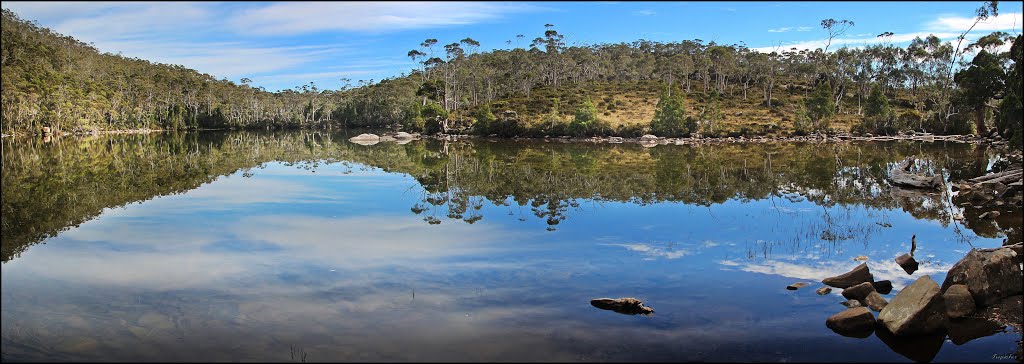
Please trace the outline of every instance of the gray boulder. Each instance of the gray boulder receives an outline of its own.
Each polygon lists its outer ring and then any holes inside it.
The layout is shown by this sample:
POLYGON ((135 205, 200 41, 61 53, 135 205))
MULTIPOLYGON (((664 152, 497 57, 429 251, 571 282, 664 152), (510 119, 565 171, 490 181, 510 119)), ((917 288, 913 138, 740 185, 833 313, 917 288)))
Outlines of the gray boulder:
POLYGON ((821 282, 827 285, 838 288, 847 288, 865 282, 872 282, 873 278, 866 263, 862 263, 849 272, 833 277, 826 278, 821 282))
POLYGON ((841 335, 846 336, 859 337, 863 338, 871 335, 876 325, 876 321, 873 314, 866 307, 857 307, 855 308, 850 308, 834 315, 830 316, 826 321, 826 326, 841 335))
POLYGON ((975 302, 966 285, 960 284, 956 284, 949 287, 943 294, 943 298, 945 302, 947 315, 951 318, 960 318, 971 314, 975 312, 976 308, 975 302))
POLYGON ((997 249, 972 250, 950 269, 942 286, 944 292, 954 285, 961 284, 966 286, 973 298, 977 307, 986 307, 1003 298, 1022 294, 1024 281, 1017 253, 1012 249, 1001 248, 997 249))
POLYGON ((912 335, 933 333, 942 330, 947 322, 944 304, 939 286, 926 274, 906 287, 897 294, 892 301, 881 310, 878 319, 889 331, 896 335, 912 335))
POLYGON ((372 145, 376 144, 380 141, 380 137, 375 134, 371 134, 365 133, 359 135, 355 137, 350 138, 349 141, 357 144, 364 145, 372 145))

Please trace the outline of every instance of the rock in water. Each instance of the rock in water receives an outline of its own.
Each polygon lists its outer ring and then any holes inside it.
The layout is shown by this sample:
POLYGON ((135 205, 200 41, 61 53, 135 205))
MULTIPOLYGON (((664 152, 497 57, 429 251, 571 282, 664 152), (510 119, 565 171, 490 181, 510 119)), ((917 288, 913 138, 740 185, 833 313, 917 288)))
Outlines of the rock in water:
POLYGON ((873 332, 876 322, 872 313, 866 307, 858 307, 845 310, 830 317, 826 320, 826 326, 839 334, 844 336, 864 338, 868 336, 873 332))
POLYGON ((943 298, 945 302, 947 315, 951 318, 960 318, 971 314, 975 312, 976 308, 975 302, 966 286, 962 284, 956 284, 949 287, 943 294, 943 298))
POLYGON ((372 145, 376 144, 380 141, 380 137, 375 134, 369 134, 365 133, 359 135, 355 137, 350 138, 349 141, 357 144, 364 145, 372 145))
POLYGON ((877 281, 872 283, 874 290, 883 295, 891 293, 893 287, 891 281, 887 280, 883 280, 881 281, 877 281))
POLYGON ((851 299, 843 302, 840 303, 848 308, 863 307, 862 303, 860 301, 851 299))
POLYGON ((847 288, 865 282, 872 282, 873 278, 866 263, 862 263, 849 272, 838 276, 826 278, 821 282, 827 285, 838 288, 847 288))
POLYGON ((818 289, 817 288, 816 293, 819 295, 825 295, 831 293, 832 289, 829 287, 822 287, 818 289))
POLYGON ((966 285, 978 308, 986 307, 1003 298, 1022 294, 1022 285, 1024 281, 1017 254, 1014 250, 1005 248, 985 250, 972 250, 950 269, 942 286, 944 292, 954 285, 961 284, 966 285))
POLYGON ((895 262, 903 268, 908 275, 913 274, 919 267, 919 265, 911 254, 903 254, 896 258, 895 257, 895 262))
POLYGON ((796 290, 798 289, 809 285, 809 283, 803 282, 796 282, 786 287, 787 290, 796 290))
POLYGON ((617 299, 605 298, 592 299, 591 302, 592 306, 607 310, 611 310, 621 314, 636 315, 636 314, 647 315, 653 314, 654 310, 643 305, 642 301, 634 298, 621 298, 617 299))
POLYGON ((872 291, 864 298, 863 302, 866 306, 877 312, 881 311, 888 303, 877 291, 872 291))
POLYGON ((871 292, 875 292, 873 285, 869 282, 865 282, 845 289, 841 293, 845 298, 854 300, 863 301, 871 292))
POLYGON ((875 335, 887 346, 894 352, 899 354, 915 362, 928 363, 932 361, 940 350, 945 341, 945 337, 944 333, 938 333, 926 335, 904 336, 897 336, 882 327, 875 331, 875 335))
POLYGON ((998 323, 985 319, 970 317, 963 317, 965 318, 954 319, 949 322, 947 334, 950 340, 956 345, 962 345, 970 341, 978 338, 990 336, 1003 331, 1004 327, 998 323))
POLYGON ((896 335, 912 335, 933 333, 943 329, 947 321, 944 304, 939 286, 926 274, 906 287, 897 294, 892 301, 881 310, 878 319, 889 331, 896 335))

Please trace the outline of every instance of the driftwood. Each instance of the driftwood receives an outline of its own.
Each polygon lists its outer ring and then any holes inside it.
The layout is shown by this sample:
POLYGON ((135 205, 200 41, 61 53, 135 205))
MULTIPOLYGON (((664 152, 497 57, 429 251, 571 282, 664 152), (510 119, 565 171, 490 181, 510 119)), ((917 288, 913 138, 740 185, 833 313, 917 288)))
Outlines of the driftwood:
POLYGON ((993 173, 967 180, 972 183, 1004 183, 1020 180, 1024 174, 1024 170, 1020 169, 1014 169, 997 173, 993 173))
POLYGON ((894 184, 898 186, 918 188, 935 189, 943 185, 942 176, 926 176, 913 173, 909 170, 911 165, 910 160, 905 160, 896 168, 890 171, 888 178, 894 184))

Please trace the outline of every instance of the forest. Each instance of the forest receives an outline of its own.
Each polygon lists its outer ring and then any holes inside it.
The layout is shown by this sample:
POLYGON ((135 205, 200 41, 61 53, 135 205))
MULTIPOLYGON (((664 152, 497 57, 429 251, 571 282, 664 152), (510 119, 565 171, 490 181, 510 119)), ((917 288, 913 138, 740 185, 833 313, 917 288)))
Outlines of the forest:
MULTIPOLYGON (((93 130, 136 129, 349 128, 354 127, 391 128, 424 133, 455 133, 500 136, 638 136, 651 133, 661 136, 783 135, 843 132, 885 134, 924 132, 939 134, 989 134, 991 129, 1021 146, 1021 35, 997 32, 977 37, 966 32, 953 42, 944 42, 935 36, 915 39, 904 48, 891 44, 892 31, 877 35, 881 42, 861 48, 837 47, 831 42, 856 26, 853 20, 824 19, 820 25, 829 42, 814 51, 781 48, 763 53, 740 44, 719 44, 696 39, 665 43, 645 40, 616 44, 568 45, 553 24, 545 24, 545 33, 532 39, 520 33, 506 43, 510 48, 480 51, 481 44, 469 37, 458 40, 427 39, 406 54, 418 66, 407 74, 374 82, 367 80, 335 90, 320 89, 313 83, 271 93, 244 77, 237 83, 176 65, 162 64, 102 52, 69 36, 58 34, 4 9, 2 21, 2 130, 4 134, 32 134, 47 126, 61 132, 81 133, 93 130)), ((998 15, 998 3, 991 0, 976 10, 975 24, 998 15)))

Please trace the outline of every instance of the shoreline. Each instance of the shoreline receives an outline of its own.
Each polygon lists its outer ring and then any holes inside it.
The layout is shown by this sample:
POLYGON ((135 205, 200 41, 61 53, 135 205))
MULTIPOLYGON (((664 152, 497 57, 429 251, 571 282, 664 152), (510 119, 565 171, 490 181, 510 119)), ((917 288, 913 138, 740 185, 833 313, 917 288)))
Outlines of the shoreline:
MULTIPOLYGON (((939 135, 917 132, 912 134, 882 135, 823 134, 819 133, 797 136, 678 137, 659 137, 652 135, 637 137, 599 136, 582 137, 562 136, 545 136, 541 137, 523 136, 505 137, 464 134, 446 134, 426 135, 413 133, 419 139, 433 139, 450 141, 472 139, 491 141, 514 141, 527 140, 551 142, 596 143, 621 144, 626 143, 637 143, 646 147, 661 145, 696 145, 730 143, 779 143, 798 142, 839 143, 859 141, 905 141, 948 142, 978 144, 987 144, 993 146, 1008 146, 1010 142, 998 136, 978 136, 973 134, 959 135, 939 135)), ((92 130, 81 132, 66 132, 46 134, 2 134, 2 138, 37 137, 43 138, 54 137, 81 137, 103 135, 148 134, 152 133, 182 131, 188 132, 207 131, 243 131, 248 129, 214 128, 174 130, 160 129, 134 129, 92 130)), ((295 128, 282 130, 321 130, 315 129, 295 128)), ((345 129, 323 129, 328 131, 343 130, 345 129)), ((394 133, 385 133, 380 136, 390 135, 394 133)))

